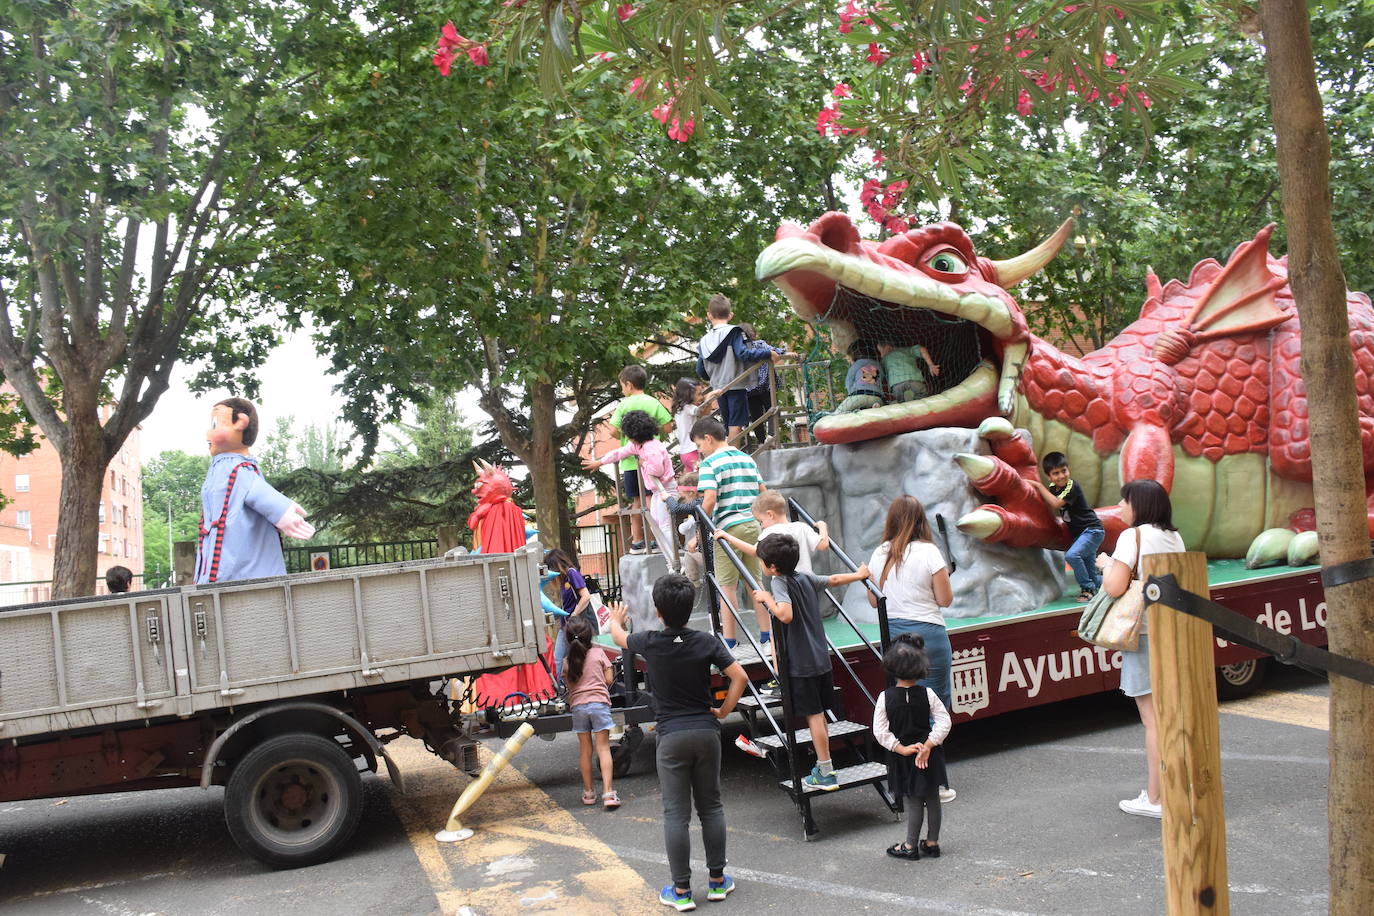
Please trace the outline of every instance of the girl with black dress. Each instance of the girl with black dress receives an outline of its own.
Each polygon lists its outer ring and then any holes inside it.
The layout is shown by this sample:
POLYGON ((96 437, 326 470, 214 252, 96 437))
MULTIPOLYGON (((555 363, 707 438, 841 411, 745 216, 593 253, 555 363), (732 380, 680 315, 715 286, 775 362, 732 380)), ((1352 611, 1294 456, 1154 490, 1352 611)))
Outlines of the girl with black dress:
POLYGON ((940 855, 939 836, 941 821, 940 787, 948 782, 942 743, 951 729, 950 715, 933 690, 918 685, 917 681, 926 676, 928 665, 922 638, 914 634, 902 634, 895 639, 883 657, 884 668, 895 681, 895 686, 888 688, 877 699, 873 723, 874 738, 888 751, 889 784, 894 795, 908 799, 907 839, 886 849, 887 855, 900 859, 917 860, 923 855, 932 859, 940 855), (920 831, 928 811, 929 817, 927 838, 920 841, 920 831))

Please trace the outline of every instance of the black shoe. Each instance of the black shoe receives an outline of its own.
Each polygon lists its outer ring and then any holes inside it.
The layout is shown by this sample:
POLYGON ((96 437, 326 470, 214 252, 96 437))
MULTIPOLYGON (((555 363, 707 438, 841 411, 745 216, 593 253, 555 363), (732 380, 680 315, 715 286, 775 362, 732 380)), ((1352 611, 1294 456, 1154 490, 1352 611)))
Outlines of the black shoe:
POLYGON ((886 849, 886 854, 890 857, 907 860, 918 860, 920 857, 920 850, 916 847, 909 847, 903 842, 891 846, 886 849))
POLYGON ((918 845, 920 853, 925 855, 928 858, 939 858, 941 854, 939 843, 932 843, 927 840, 921 840, 918 845))

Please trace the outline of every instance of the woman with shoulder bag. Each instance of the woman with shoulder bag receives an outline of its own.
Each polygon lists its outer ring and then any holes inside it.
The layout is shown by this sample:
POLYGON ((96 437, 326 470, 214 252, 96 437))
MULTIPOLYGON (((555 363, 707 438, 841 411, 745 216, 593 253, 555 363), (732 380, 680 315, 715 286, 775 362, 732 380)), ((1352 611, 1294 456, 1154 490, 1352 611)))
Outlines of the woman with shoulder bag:
MULTIPOLYGON (((1122 498, 1119 504, 1121 520, 1129 527, 1119 536, 1112 557, 1100 554, 1096 563, 1104 574, 1102 588, 1114 599, 1127 592, 1133 578, 1141 579, 1140 560, 1143 556, 1186 551, 1184 542, 1172 522, 1170 496, 1160 483, 1151 479, 1140 479, 1129 482, 1122 487, 1122 498)), ((1142 619, 1137 651, 1122 651, 1121 689, 1126 695, 1135 699, 1144 729, 1147 767, 1147 787, 1135 798, 1120 801, 1119 806, 1125 813, 1158 818, 1162 815, 1160 799, 1160 757, 1151 683, 1148 636, 1142 619)))

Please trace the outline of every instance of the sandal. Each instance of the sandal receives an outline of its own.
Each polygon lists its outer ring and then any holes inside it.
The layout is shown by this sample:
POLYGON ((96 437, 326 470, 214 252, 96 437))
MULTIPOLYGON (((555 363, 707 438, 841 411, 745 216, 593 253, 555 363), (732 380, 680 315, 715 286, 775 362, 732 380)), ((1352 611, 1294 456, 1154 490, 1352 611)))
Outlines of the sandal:
POLYGON ((920 850, 915 847, 910 847, 904 842, 890 846, 886 850, 886 854, 891 857, 901 859, 917 861, 920 857, 920 850))
POLYGON ((613 790, 605 793, 602 797, 603 799, 603 805, 606 810, 613 810, 621 806, 621 802, 616 791, 613 790))
POLYGON ((921 840, 919 844, 919 851, 928 858, 938 858, 941 854, 939 842, 933 843, 927 840, 921 840))
POLYGON ((597 800, 596 792, 592 791, 584 791, 582 794, 582 803, 588 806, 595 805, 597 800))
POLYGON ((1076 600, 1083 603, 1090 602, 1095 596, 1095 592, 1087 590, 1084 590, 1079 593, 1076 600))

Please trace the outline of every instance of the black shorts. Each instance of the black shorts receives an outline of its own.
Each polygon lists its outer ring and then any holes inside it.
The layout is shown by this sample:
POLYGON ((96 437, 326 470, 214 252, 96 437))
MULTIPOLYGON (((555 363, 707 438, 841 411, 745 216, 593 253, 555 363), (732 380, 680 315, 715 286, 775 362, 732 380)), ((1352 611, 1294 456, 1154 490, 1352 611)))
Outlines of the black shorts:
POLYGON ((640 481, 640 475, 638 469, 622 471, 621 475, 622 492, 625 499, 629 501, 633 501, 641 496, 640 481))
POLYGON ((727 427, 744 427, 750 424, 748 397, 747 391, 743 389, 735 389, 722 392, 718 399, 719 407, 723 425, 727 427))
POLYGON ((829 709, 833 701, 834 684, 832 674, 827 674, 807 677, 791 676, 790 683, 792 694, 792 715, 799 717, 806 717, 822 713, 829 709))

